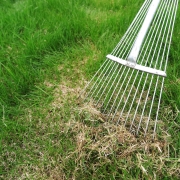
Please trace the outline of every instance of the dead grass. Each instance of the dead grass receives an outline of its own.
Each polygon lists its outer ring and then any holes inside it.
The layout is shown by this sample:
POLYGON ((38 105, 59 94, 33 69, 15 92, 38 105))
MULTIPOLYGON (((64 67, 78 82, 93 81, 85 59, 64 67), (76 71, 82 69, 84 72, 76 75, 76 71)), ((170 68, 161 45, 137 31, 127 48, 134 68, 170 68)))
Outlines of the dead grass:
MULTIPOLYGON (((41 177, 45 179, 80 179, 79 176, 83 177, 86 171, 91 172, 92 176, 96 178, 99 177, 97 169, 108 164, 115 165, 117 169, 121 169, 138 168, 141 173, 140 177, 148 177, 148 179, 155 179, 159 176, 160 178, 164 171, 169 176, 173 176, 178 177, 180 174, 179 159, 171 159, 169 155, 170 153, 170 145, 172 147, 170 136, 164 128, 164 124, 161 122, 161 135, 156 137, 153 141, 149 133, 145 139, 143 135, 138 137, 135 136, 127 130, 124 126, 115 124, 115 122, 106 120, 106 116, 101 113, 99 109, 94 106, 92 101, 88 102, 83 101, 84 97, 78 98, 83 88, 88 82, 84 79, 83 73, 79 67, 84 65, 89 57, 85 57, 83 60, 76 64, 73 68, 74 73, 79 80, 76 85, 72 84, 73 80, 63 75, 63 81, 59 82, 55 81, 51 82, 45 80, 44 85, 48 88, 52 89, 52 93, 54 100, 46 108, 42 105, 41 113, 45 115, 45 119, 41 120, 38 120, 37 126, 42 137, 43 141, 47 141, 50 134, 55 134, 60 133, 60 136, 65 136, 67 141, 72 143, 74 147, 66 150, 67 152, 63 155, 59 155, 55 154, 55 158, 45 152, 49 165, 48 167, 40 166, 34 166, 32 170, 30 167, 22 167, 22 174, 21 179, 29 178, 34 179, 41 177), (71 168, 69 164, 74 164, 75 167, 71 168)), ((62 143, 59 139, 52 140, 53 146, 60 147, 62 143)), ((27 112, 29 121, 33 121, 33 112, 28 110, 27 112)), ((64 66, 58 68, 59 71, 63 70, 64 66)), ((122 121, 125 116, 127 114, 122 114, 122 121)), ((43 159, 39 161, 43 164, 43 159)), ((172 115, 170 112, 167 117, 172 115)), ((117 112, 117 116, 115 119, 119 118, 117 112)))
MULTIPOLYGON (((117 160, 123 158, 127 159, 130 158, 130 159, 135 155, 137 161, 137 165, 141 170, 143 174, 147 176, 152 177, 153 176, 148 173, 148 169, 144 165, 147 161, 151 160, 156 170, 154 172, 154 179, 156 177, 156 173, 160 171, 165 169, 168 174, 174 175, 180 172, 177 165, 175 167, 166 165, 169 155, 169 151, 168 151, 170 144, 169 135, 166 131, 162 131, 161 138, 157 137, 153 140, 149 135, 145 138, 142 136, 136 137, 128 131, 125 127, 120 125, 116 125, 112 122, 107 122, 105 118, 98 109, 94 107, 92 102, 86 103, 80 99, 78 99, 79 93, 82 91, 80 87, 72 88, 65 84, 67 83, 63 83, 54 89, 54 100, 51 105, 55 108, 61 106, 63 109, 63 104, 68 101, 71 111, 72 117, 68 122, 61 124, 62 129, 65 134, 73 134, 72 140, 75 140, 76 147, 74 151, 71 151, 65 159, 65 161, 70 159, 74 159, 76 167, 73 173, 74 180, 78 171, 83 171, 84 161, 87 163, 92 163, 93 169, 101 166, 100 162, 103 164, 109 163, 113 163, 112 157, 115 157, 117 160), (78 114, 78 119, 76 119, 74 114, 78 114), (92 155, 94 163, 92 162, 92 155)), ((174 162, 170 160, 172 164, 174 162)))
MULTIPOLYGON (((130 133, 124 126, 118 125, 110 121, 108 122, 98 109, 94 106, 92 102, 84 102, 81 98, 77 98, 82 90, 78 83, 76 87, 71 86, 71 81, 63 82, 59 84, 46 81, 44 85, 51 89, 54 99, 46 108, 43 104, 38 111, 41 111, 42 118, 36 117, 33 110, 27 110, 28 121, 32 122, 37 129, 36 135, 37 137, 36 141, 27 143, 23 146, 33 152, 37 158, 37 163, 30 163, 25 159, 25 164, 18 166, 19 179, 54 179, 61 180, 70 179, 74 180, 79 179, 96 179, 99 177, 104 180, 106 171, 98 171, 103 167, 110 167, 114 168, 113 174, 124 169, 133 176, 131 171, 134 169, 140 171, 138 177, 152 179, 157 179, 160 177, 164 177, 164 172, 169 176, 177 177, 180 175, 179 160, 178 158, 174 159, 170 158, 170 148, 172 145, 170 135, 162 128, 161 136, 157 136, 155 140, 152 140, 149 136, 145 138, 142 136, 137 137, 130 133), (47 147, 45 146, 45 142, 51 145, 47 147)), ((14 155, 10 155, 11 159, 14 155)))

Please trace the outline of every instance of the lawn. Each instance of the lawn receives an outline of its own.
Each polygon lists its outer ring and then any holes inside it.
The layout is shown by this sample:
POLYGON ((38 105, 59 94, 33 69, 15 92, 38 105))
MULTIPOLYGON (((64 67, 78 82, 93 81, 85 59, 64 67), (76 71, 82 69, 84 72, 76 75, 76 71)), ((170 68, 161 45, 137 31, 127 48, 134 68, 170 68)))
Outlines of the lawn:
POLYGON ((149 138, 137 137, 133 135, 122 126, 117 126, 110 122, 106 122, 99 111, 90 103, 83 102, 78 96, 90 79, 97 71, 105 59, 105 56, 111 52, 124 34, 144 1, 140 0, 135 1, 130 0, 32 0, 0 0, 0 7, 0 80, 0 179, 108 179, 180 179, 180 66, 180 32, 179 28, 180 22, 180 9, 178 9, 167 69, 167 76, 164 87, 160 112, 163 114, 158 136, 153 140, 149 138))

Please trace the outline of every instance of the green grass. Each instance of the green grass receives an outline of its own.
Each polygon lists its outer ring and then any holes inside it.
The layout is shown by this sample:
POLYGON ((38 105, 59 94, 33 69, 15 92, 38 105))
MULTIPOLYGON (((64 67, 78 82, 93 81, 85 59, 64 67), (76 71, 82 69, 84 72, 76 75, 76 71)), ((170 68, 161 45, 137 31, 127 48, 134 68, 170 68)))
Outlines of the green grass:
POLYGON ((96 110, 92 110, 77 99, 78 94, 85 84, 97 70, 106 56, 115 46, 127 29, 142 4, 144 0, 119 0, 115 1, 103 0, 45 0, 1 0, 0 7, 0 81, 0 179, 178 179, 180 175, 180 129, 180 52, 179 37, 180 9, 178 11, 171 48, 166 80, 163 94, 162 109, 164 121, 164 125, 158 139, 154 142, 134 137, 129 133, 110 124, 102 123, 103 120, 96 110))

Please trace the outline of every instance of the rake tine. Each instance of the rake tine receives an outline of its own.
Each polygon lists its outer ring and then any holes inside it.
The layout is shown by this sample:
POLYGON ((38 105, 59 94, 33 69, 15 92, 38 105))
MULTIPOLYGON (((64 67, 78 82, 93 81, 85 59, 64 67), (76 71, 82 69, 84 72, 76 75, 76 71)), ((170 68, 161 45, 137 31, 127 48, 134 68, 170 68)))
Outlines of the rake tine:
MULTIPOLYGON (((109 68, 106 70, 107 65, 109 64, 106 64, 106 65, 101 73, 92 87, 88 94, 85 98, 86 100, 87 97, 91 92, 94 88, 96 86, 96 87, 91 96, 89 97, 91 98, 95 92, 98 87, 98 86, 101 82, 103 78, 107 72, 108 72, 109 68), (106 73, 104 73, 104 74, 100 81, 98 85, 97 86, 96 84, 100 78, 100 77, 103 73, 105 69, 106 71, 106 73)), ((124 37, 120 42, 113 52, 113 53, 118 54, 120 50, 120 49, 123 45, 125 43, 126 37, 125 35, 124 37)), ((132 27, 129 28, 133 28, 133 24, 132 27)), ((128 37, 129 39, 131 38, 129 37, 128 37)), ((113 64, 112 61, 111 64, 113 64)), ((128 36, 128 33, 127 34, 128 36)))
MULTIPOLYGON (((111 54, 117 55, 117 50, 120 51, 120 46, 123 41, 125 41, 125 38, 130 34, 128 33, 132 34, 131 31, 134 30, 134 26, 136 22, 139 22, 138 19, 139 13, 141 18, 141 13, 144 13, 142 12, 146 13, 145 10, 147 10, 148 6, 151 2, 151 0, 146 1, 148 2, 145 1, 144 3, 137 14, 133 21, 124 35, 121 40, 117 45, 113 51, 112 50, 111 54)), ((139 25, 138 23, 136 24, 139 25)))
MULTIPOLYGON (((159 75, 157 78, 157 79, 154 92, 150 109, 150 110, 147 123, 146 126, 145 135, 146 135, 149 123, 151 111, 152 111, 152 108, 155 96, 156 93, 155 92, 156 92, 159 79, 159 75)), ((166 23, 164 30, 164 33, 162 39, 164 39, 165 35, 165 34, 167 27, 168 24, 166 23)), ((157 62, 158 61, 160 53, 160 49, 162 48, 162 40, 161 43, 158 54, 157 58, 157 62)), ((162 60, 163 60, 161 57, 160 70, 162 66, 162 60)), ((171 9, 173 7, 176 7, 174 6, 173 5, 172 3, 172 5, 170 8, 171 9)), ((168 15, 168 20, 170 16, 170 12, 168 15)), ((150 87, 152 82, 151 80, 150 87)), ((165 22, 164 20, 164 22, 163 25, 165 22)), ((161 31, 162 33, 162 28, 161 31)), ((148 92, 149 94, 149 91, 148 92)))
MULTIPOLYGON (((146 76, 145 82, 142 89, 140 97, 138 101, 138 104, 136 108, 135 113, 133 117, 133 118, 130 128, 130 130, 131 132, 134 122, 137 112, 138 109, 141 101, 145 86, 146 83, 149 75, 148 73, 146 76)), ((146 106, 147 100, 150 90, 153 78, 154 78, 154 75, 152 75, 151 81, 149 86, 148 93, 147 93, 145 102, 142 113, 144 113, 144 110, 146 106)), ((153 56, 152 56, 150 65, 150 67, 152 63, 155 55, 156 50, 155 52, 154 50, 153 56)), ((157 35, 157 31, 155 36, 152 44, 153 44, 155 43, 155 39, 157 35)), ((162 27, 161 30, 160 34, 161 36, 163 26, 160 27, 162 27)), ((142 118, 141 117, 139 124, 141 124, 141 122, 142 118)), ((157 47, 158 43, 156 43, 156 45, 155 50, 157 47)), ((156 60, 155 68, 156 68, 157 62, 156 60)), ((159 22, 158 27, 159 29, 160 24, 159 22)), ((158 40, 159 42, 160 37, 159 35, 158 40)), ((138 134, 139 129, 138 127, 137 132, 138 134)), ((162 20, 162 16, 161 15, 161 19, 160 21, 162 20)), ((147 55, 150 56, 150 55, 151 54, 147 55)), ((151 48, 153 47, 152 45, 151 48)), ((165 18, 164 19, 165 21, 165 18)))
MULTIPOLYGON (((128 70, 124 79, 120 87, 115 99, 111 108, 109 112, 108 117, 109 117, 113 109, 118 97, 120 93, 124 83, 130 70, 129 67, 128 70)), ((123 72, 127 69, 127 67, 125 67, 123 72)), ((124 73, 122 73, 122 74, 123 74, 124 73)))
MULTIPOLYGON (((156 92, 159 79, 159 77, 158 75, 156 82, 154 93, 152 98, 151 105, 148 118, 146 125, 145 132, 144 136, 146 136, 146 134, 147 132, 150 119, 150 116, 151 114, 154 101, 156 92)), ((147 102, 146 102, 148 97, 150 88, 148 90, 148 91, 145 102, 145 106, 144 104, 142 115, 140 121, 141 122, 143 114, 144 114, 144 110, 147 102)), ((149 88, 150 86, 151 86, 153 78, 154 78, 154 75, 153 75, 151 80, 149 88)), ((140 122, 137 130, 137 134, 138 134, 140 126, 140 122)))
MULTIPOLYGON (((127 35, 128 37, 129 32, 131 32, 131 29, 134 29, 134 23, 135 23, 137 19, 136 17, 126 32, 124 36, 118 44, 117 47, 113 50, 112 54, 116 54, 117 55, 120 48, 120 45, 121 47, 123 41, 125 42, 127 35)), ((81 92, 80 96, 82 95, 89 86, 90 84, 102 68, 107 61, 107 58, 106 60, 100 68, 93 77, 90 82, 86 85, 85 89, 81 92)), ((89 92, 86 96, 85 99, 87 99, 87 98, 96 85, 96 84, 100 78, 103 73, 103 70, 97 79, 94 84, 91 88, 89 92)), ((150 5, 150 1, 150 0, 146 2, 148 3, 144 3, 144 4, 141 8, 140 10, 136 16, 137 18, 140 13, 141 15, 141 10, 145 7, 146 9, 149 3, 150 5)), ((106 67, 109 64, 105 64, 107 65, 105 66, 104 69, 105 71, 106 67)), ((94 93, 93 93, 90 98, 92 97, 94 93)))
MULTIPOLYGON (((179 0, 176 0, 175 2, 175 6, 173 7, 175 7, 173 11, 174 12, 171 19, 171 26, 172 28, 169 39, 170 39, 170 40, 166 56, 165 67, 165 71, 166 71, 168 59, 168 55, 170 50, 170 45, 172 40, 172 36, 174 28, 175 20, 177 12, 177 11, 179 0)), ((160 95, 159 99, 158 104, 156 115, 154 128, 153 133, 153 138, 155 138, 156 131, 158 119, 159 110, 160 108, 160 104, 162 96, 162 93, 164 85, 164 77, 162 80, 161 90, 160 91, 160 95)), ((164 56, 166 48, 164 48, 163 56, 164 56)), ((167 45, 168 38, 167 36, 166 41, 165 45, 166 43, 167 45)), ((169 24, 169 30, 167 31, 170 31, 170 26, 169 24)))
MULTIPOLYGON (((117 74, 116 72, 116 75, 107 93, 104 99, 104 101, 102 101, 102 103, 103 105, 108 97, 108 93, 109 94, 113 87, 114 86, 119 74, 120 74, 122 67, 123 66, 121 66, 118 72, 117 74)), ((107 106, 108 106, 111 99, 113 95, 113 93, 112 93, 110 98, 109 99, 109 100, 104 110, 103 109, 103 114, 106 110, 107 106)), ((118 83, 117 84, 118 86, 118 83)), ((106 88, 107 88, 107 87, 106 86, 106 88)), ((103 93, 104 93, 104 92, 103 91, 103 93)))
MULTIPOLYGON (((112 79, 112 78, 116 71, 118 67, 117 65, 116 67, 113 72, 113 73, 106 84, 106 87, 105 85, 104 89, 96 103, 95 106, 97 106, 100 100, 108 86, 112 79)), ((102 89, 104 84, 108 78, 108 76, 106 76, 106 78, 103 83, 101 87, 97 93, 96 97, 94 98, 98 97, 99 94, 102 89)), ((109 73, 111 73, 113 69, 111 69, 111 72, 109 73)))
POLYGON ((162 94, 164 83, 164 77, 161 84, 160 97, 159 95, 158 107, 157 108, 155 121, 154 125, 153 136, 153 140, 155 137, 156 131, 158 119, 158 115, 160 107, 161 100, 162 96, 162 94))
MULTIPOLYGON (((137 134, 138 134, 142 120, 143 114, 144 116, 144 111, 146 107, 147 100, 149 95, 151 86, 153 81, 154 75, 153 75, 151 79, 151 81, 149 87, 148 92, 146 96, 145 102, 142 112, 141 116, 137 130, 137 134)), ((152 99, 151 106, 149 114, 147 123, 145 132, 145 136, 147 131, 150 118, 150 115, 152 110, 152 106, 154 102, 154 98, 157 86, 157 84, 158 80, 156 83, 154 94, 152 99)), ((160 50, 162 45, 162 40, 161 43, 158 54, 155 66, 156 69, 158 59, 159 59, 160 50)), ((152 63, 155 55, 155 51, 154 53, 151 61, 151 65, 152 63)), ((160 34, 161 36, 162 30, 164 26, 161 26, 160 34)), ((141 101, 142 94, 144 90, 144 88, 143 86, 143 90, 142 90, 140 99, 141 101)), ((153 43, 154 44, 156 36, 157 36, 157 31, 156 34, 154 38, 153 43)), ((164 25, 165 21, 165 18, 163 18, 164 20, 162 24, 164 25)), ((157 42, 160 40, 160 36, 159 35, 157 42)), ((155 50, 157 47, 158 43, 156 43, 156 45, 155 50)), ((162 17, 163 17, 162 15, 160 21, 162 21, 162 17)), ((164 33, 163 36, 164 38, 165 31, 164 29, 164 33)), ((165 30, 166 28, 168 26, 165 26, 165 30)), ((158 29, 160 24, 159 22, 158 29)), ((160 64, 160 68, 161 70, 161 66, 160 64)), ((138 101, 138 105, 139 107, 139 103, 138 101)), ((133 117, 133 121, 134 123, 134 119, 133 117)), ((165 17, 167 15, 166 13, 165 17)), ((165 7, 164 10, 165 12, 165 7)), ((162 13, 164 13, 163 11, 162 13)), ((148 74, 147 75, 148 77, 148 74)), ((132 129, 132 126, 131 127, 132 129)))
MULTIPOLYGON (((96 91, 103 80, 105 76, 107 77, 109 72, 109 74, 110 74, 115 66, 115 63, 110 63, 114 65, 111 67, 110 65, 106 70, 106 71, 103 75, 98 84, 99 85, 95 85, 97 86, 95 87, 93 92, 90 97, 91 99, 92 97, 96 91), (110 68, 111 68, 111 69, 110 70, 110 68)), ((104 82, 105 82, 104 80, 103 84, 104 86, 104 82)))
MULTIPOLYGON (((109 84, 110 83, 112 78, 113 78, 113 74, 114 76, 116 69, 117 71, 118 66, 116 66, 116 68, 113 73, 109 79, 109 80, 105 87, 98 100, 97 101, 96 106, 97 106, 103 94, 107 88, 109 84)), ((103 85, 102 83, 101 87, 98 92, 97 95, 97 97, 100 92, 102 88, 108 77, 109 76, 106 76, 106 80, 105 78, 103 85)), ((124 48, 123 47, 120 53, 121 54, 125 49, 125 45, 124 48)), ((125 54, 125 51, 122 55, 123 58, 125 54)), ((110 75, 112 71, 113 70, 111 70, 110 75)), ((131 37, 130 35, 129 40, 131 37)), ((115 77, 114 82, 116 79, 115 77)), ((127 43, 129 44, 131 43, 127 43)), ((127 45, 129 46, 131 45, 127 45)), ((120 69, 121 71, 121 68, 120 69)), ((110 89, 111 91, 111 88, 110 89)), ((105 98, 106 100, 106 97, 105 98)))
POLYGON ((152 129, 154 138, 157 127, 158 117, 162 95, 162 92, 166 75, 166 71, 170 46, 178 4, 178 0, 145 0, 142 6, 131 24, 121 40, 114 49, 111 54, 107 55, 107 58, 101 70, 97 72, 98 77, 94 76, 92 81, 88 84, 86 89, 90 89, 90 90, 86 97, 92 98, 98 108, 100 108, 102 113, 106 115, 107 120, 115 120, 117 125, 119 124, 122 119, 124 126, 129 126, 129 130, 137 135, 141 132, 143 132, 145 137, 152 129), (153 129, 149 127, 153 124, 154 125, 153 129))
MULTIPOLYGON (((131 79, 134 72, 133 70, 128 81, 126 84, 126 86, 122 95, 121 96, 121 97, 116 109, 115 110, 114 114, 112 118, 113 119, 114 119, 116 114, 118 110, 124 95, 125 95, 126 91, 128 87, 128 83, 129 84, 131 79)), ((127 76, 130 69, 131 68, 129 68, 127 74, 126 72, 127 76)), ((117 97, 118 97, 120 92, 119 90, 117 97)), ((124 81, 126 79, 125 77, 124 81)), ((122 84, 123 84, 123 83, 122 82, 122 84)))
MULTIPOLYGON (((101 79, 99 83, 96 87, 92 94, 91 94, 90 98, 93 96, 97 89, 99 84, 100 84, 105 75, 109 70, 109 67, 106 71, 106 73, 104 73, 104 75, 101 79)), ((123 44, 119 44, 117 48, 115 48, 118 49, 118 53, 117 50, 115 52, 115 54, 118 54, 119 53, 119 49, 123 46, 124 42, 121 43, 123 44)), ((93 88, 94 90, 94 87, 96 84, 98 80, 98 78, 92 87, 89 93, 90 94, 92 90, 93 88)), ((112 68, 112 70, 111 68, 109 75, 112 71, 114 66, 115 66, 115 63, 112 68)), ((126 46, 124 46, 121 52, 123 52, 123 51, 125 47, 126 46)), ((99 93, 102 88, 100 88, 98 92, 98 95, 99 93)), ((103 86, 105 82, 105 80, 101 87, 103 87, 103 86)), ((124 41, 126 40, 126 36, 123 40, 124 41)), ((106 76, 106 78, 107 80, 108 76, 106 76)), ((131 39, 130 38, 131 36, 127 38, 131 39)), ((100 74, 103 74, 103 70, 102 73, 100 74)), ((135 31, 135 30, 136 29, 132 30, 135 31)), ((85 100, 87 98, 86 96, 85 100)), ((128 39, 127 41, 129 41, 128 39)), ((105 67, 104 69, 106 69, 105 67)), ((132 27, 133 29, 133 26, 132 27)))
MULTIPOLYGON (((98 80, 102 78, 99 78, 103 75, 106 68, 109 64, 114 64, 106 59, 105 63, 106 61, 106 63, 105 67, 96 80, 91 88, 89 92, 85 98, 85 99, 90 95, 92 90, 93 90, 95 86, 97 87, 97 85, 96 85, 98 81, 98 80)), ((92 82, 92 81, 91 80, 91 82, 92 82)), ((90 98, 91 98, 91 97, 90 96, 90 98)))
MULTIPOLYGON (((106 82, 106 86, 105 87, 98 100, 97 101, 96 105, 97 105, 106 88, 107 88, 108 83, 109 84, 109 80, 107 84, 106 81, 107 81, 108 77, 108 75, 107 75, 103 82, 101 86, 101 89, 100 87, 97 93, 96 92, 95 100, 97 96, 98 98, 98 96, 104 85, 106 82)), ((113 70, 113 76, 114 74, 114 73, 118 67, 119 66, 116 66, 115 62, 114 64, 110 71, 109 72, 109 76, 112 72, 113 70), (116 67, 115 68, 115 69, 112 68, 116 67)), ((109 79, 112 79, 112 75, 111 78, 109 79)))
MULTIPOLYGON (((105 112, 107 107, 108 107, 109 103, 110 102, 112 97, 114 93, 116 88, 115 88, 112 94, 111 93, 111 97, 110 97, 108 102, 103 112, 105 112)), ((123 76, 121 76, 118 81, 117 85, 118 85, 122 77, 123 76)), ((111 86, 107 94, 108 95, 110 90, 112 89, 112 86, 111 86)), ((121 67, 117 75, 119 74, 122 68, 122 65, 121 67)), ((118 76, 116 76, 112 85, 113 85, 117 77, 118 76)), ((127 68, 125 68, 122 73, 123 74, 126 69, 127 68)), ((108 116, 108 118, 111 112, 111 109, 108 116)), ((105 101, 107 97, 106 95, 104 102, 105 101)), ((121 56, 124 57, 124 55, 121 56)), ((102 105, 104 103, 103 101, 102 105)), ((113 105, 112 108, 113 110, 113 105)), ((132 32, 132 34, 133 34, 133 33, 132 32)), ((124 54, 125 54, 125 53, 124 52, 124 54)), ((129 70, 128 71, 129 73, 129 70)), ((116 87, 117 87, 117 86, 116 85, 116 87)), ((120 92, 120 91, 119 90, 119 92, 120 92)), ((102 94, 103 94, 103 93, 102 92, 102 94)), ((118 94, 119 94, 119 93, 118 92, 118 94)))
MULTIPOLYGON (((113 95, 114 95, 115 91, 117 88, 119 84, 124 72, 126 69, 126 67, 121 66, 121 69, 124 68, 122 73, 119 74, 121 74, 120 78, 119 78, 117 83, 112 93, 110 98, 109 99, 107 104, 103 112, 105 112, 111 100, 113 95)), ((109 118, 110 113, 110 111, 108 116, 109 118)))
MULTIPOLYGON (((177 11, 179 0, 176 0, 175 2, 175 6, 173 11, 174 13, 171 17, 171 25, 169 25, 168 34, 170 33, 168 51, 167 49, 167 53, 165 65, 165 69, 166 71, 168 61, 168 57, 170 49, 171 42, 172 40, 172 36, 174 28, 175 20, 177 12, 177 11), (171 26, 172 28, 171 32, 170 32, 171 26)), ((167 45, 168 43, 167 44, 168 40, 168 38, 167 36, 165 44, 167 45)), ((165 53, 165 47, 164 49, 163 56, 165 53)))
MULTIPOLYGON (((104 66, 107 61, 108 63, 108 59, 105 59, 107 60, 103 63, 99 69, 94 75, 88 83, 80 94, 78 98, 83 94, 91 83, 94 79, 96 76, 104 66)), ((85 97, 85 99, 86 99, 86 98, 85 97)))
MULTIPOLYGON (((117 123, 119 123, 121 117, 125 107, 128 100, 134 84, 138 75, 139 71, 137 72, 132 85, 126 101, 124 105, 118 120, 117 123)), ((142 62, 145 58, 145 55, 150 44, 150 41, 149 41, 144 55, 142 59, 142 62)), ((133 100, 129 111, 128 114, 127 118, 126 119, 127 121, 128 116, 129 116, 129 112, 130 112, 135 98, 133 100)), ((147 37, 146 41, 147 41, 150 34, 148 34, 147 37)), ((146 43, 145 41, 143 48, 142 46, 142 50, 143 49, 146 43)), ((140 82, 143 76, 143 73, 142 75, 139 82, 140 82)), ((135 96, 134 97, 136 96, 137 92, 136 90, 135 96)), ((153 35, 152 33, 151 37, 151 39, 153 35)), ((139 83, 138 86, 139 88, 140 83, 139 83)), ((144 64, 147 65, 147 62, 144 64)), ((154 17, 157 18, 157 17, 158 16, 154 17)), ((138 55, 141 56, 141 55, 142 54, 138 55)), ((142 64, 142 63, 143 62, 139 63, 142 64)), ((134 71, 133 69, 133 71, 132 74, 134 71)), ((125 121, 125 122, 126 125, 126 121, 125 121)), ((136 89, 138 90, 138 88, 136 89)), ((152 27, 151 28, 152 30, 152 27)), ((120 106, 120 103, 119 104, 120 106)))

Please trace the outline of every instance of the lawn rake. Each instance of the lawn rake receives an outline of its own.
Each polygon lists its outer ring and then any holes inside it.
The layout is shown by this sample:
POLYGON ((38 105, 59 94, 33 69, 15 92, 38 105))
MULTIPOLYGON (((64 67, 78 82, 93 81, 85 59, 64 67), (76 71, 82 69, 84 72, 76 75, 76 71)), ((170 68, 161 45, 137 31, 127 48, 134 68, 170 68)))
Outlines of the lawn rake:
POLYGON ((146 136, 148 131, 154 137, 156 133, 159 112, 164 82, 166 76, 166 71, 172 36, 178 4, 178 0, 146 0, 143 4, 136 16, 126 32, 111 54, 108 54, 104 62, 85 88, 83 92, 85 99, 93 101, 93 103, 107 119, 108 121, 112 121, 115 123, 125 125, 127 129, 135 135, 142 134, 146 136))

